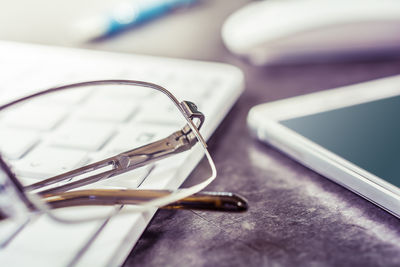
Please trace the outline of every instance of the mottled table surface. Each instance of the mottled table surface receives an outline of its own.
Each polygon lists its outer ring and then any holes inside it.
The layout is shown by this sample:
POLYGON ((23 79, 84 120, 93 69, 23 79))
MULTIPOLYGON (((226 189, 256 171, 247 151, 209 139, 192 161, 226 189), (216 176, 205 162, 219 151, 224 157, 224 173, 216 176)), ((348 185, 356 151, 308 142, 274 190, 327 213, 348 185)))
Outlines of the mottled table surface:
MULTIPOLYGON (((151 266, 161 265, 182 266, 192 265, 197 266, 339 266, 400 266, 400 223, 398 219, 351 192, 299 164, 273 148, 256 141, 250 137, 246 124, 247 112, 253 105, 278 98, 310 92, 378 77, 394 74, 400 72, 400 62, 376 62, 360 64, 344 64, 254 69, 247 67, 248 77, 246 90, 224 122, 209 141, 211 154, 215 160, 219 175, 215 182, 207 188, 211 190, 223 190, 239 192, 249 200, 250 210, 243 214, 227 214, 191 211, 159 211, 133 250, 126 262, 126 266, 144 265, 151 266)), ((194 181, 201 176, 201 165, 195 171, 188 181, 194 181)))
MULTIPOLYGON (((67 20, 104 1, 66 1, 58 14, 42 8, 39 13, 28 12, 31 2, 27 1, 28 8, 20 10, 17 1, 8 1, 9 10, 0 9, 0 39, 6 39, 104 50, 226 62, 237 66, 244 71, 246 78, 246 90, 209 141, 209 148, 218 169, 218 178, 206 189, 238 192, 248 199, 250 207, 247 213, 237 214, 201 212, 197 211, 159 211, 154 218, 125 262, 125 266, 296 266, 400 266, 400 221, 396 218, 358 196, 301 165, 273 148, 251 138, 246 125, 246 117, 249 109, 256 104, 392 75, 400 73, 400 60, 389 59, 377 61, 316 64, 289 66, 254 67, 230 54, 223 45, 220 36, 220 29, 224 19, 247 1, 203 1, 194 7, 106 41, 92 44, 78 44, 65 37, 63 26, 67 20), (10 31, 10 23, 14 23, 14 29, 10 31), (51 19, 52 25, 44 22, 51 19), (23 17, 24 23, 18 22, 23 17)), ((204 165, 203 161, 187 180, 188 184, 193 183, 202 176, 204 165)), ((51 5, 55 5, 51 0, 37 0, 35 6, 51 5)))

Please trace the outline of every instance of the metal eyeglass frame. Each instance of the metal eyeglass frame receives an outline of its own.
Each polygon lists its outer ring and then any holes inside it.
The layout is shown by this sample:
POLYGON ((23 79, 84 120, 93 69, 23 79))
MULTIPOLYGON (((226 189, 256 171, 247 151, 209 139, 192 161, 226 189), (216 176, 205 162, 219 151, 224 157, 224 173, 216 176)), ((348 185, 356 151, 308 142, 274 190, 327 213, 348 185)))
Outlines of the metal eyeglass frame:
MULTIPOLYGON (((0 156, 1 167, 15 185, 25 203, 31 210, 44 212, 54 219, 64 222, 76 222, 76 220, 70 221, 52 214, 51 209, 64 207, 88 205, 115 205, 134 204, 133 211, 142 211, 158 207, 170 209, 185 209, 183 208, 228 211, 245 211, 247 207, 246 201, 241 197, 235 194, 226 192, 208 192, 198 193, 216 178, 216 170, 215 165, 207 149, 206 143, 198 130, 203 124, 205 117, 197 108, 194 103, 187 101, 180 102, 165 88, 155 84, 141 81, 127 80, 98 80, 60 86, 41 91, 13 101, 0 107, 0 111, 40 96, 69 89, 98 85, 128 85, 145 87, 159 91, 168 97, 183 115, 187 123, 182 129, 163 139, 117 155, 24 187, 0 156), (174 191, 162 190, 108 189, 76 190, 68 192, 66 191, 112 177, 178 153, 191 149, 199 141, 209 162, 212 173, 208 179, 194 186, 174 191), (47 189, 42 188, 85 174, 85 178, 47 189), (90 173, 107 167, 108 170, 91 175, 90 173), (34 190, 36 194, 31 194, 34 190)), ((78 222, 97 219, 96 217, 79 220, 78 222)))

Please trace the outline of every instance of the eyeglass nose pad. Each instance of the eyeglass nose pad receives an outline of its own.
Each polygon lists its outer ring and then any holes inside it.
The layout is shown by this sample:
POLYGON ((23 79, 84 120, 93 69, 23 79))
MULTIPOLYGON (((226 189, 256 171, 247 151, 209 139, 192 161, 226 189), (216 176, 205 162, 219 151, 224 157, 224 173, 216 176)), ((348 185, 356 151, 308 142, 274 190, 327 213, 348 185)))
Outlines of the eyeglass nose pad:
POLYGON ((32 208, 32 204, 25 194, 23 185, 17 179, 12 171, 0 155, 0 194, 3 195, 7 193, 13 192, 12 194, 14 195, 15 199, 18 199, 22 201, 19 201, 23 203, 27 210, 32 208))
POLYGON ((34 208, 31 203, 25 195, 22 186, 0 156, 0 221, 1 225, 0 238, 0 249, 6 246, 27 223, 30 217, 30 211, 34 208))

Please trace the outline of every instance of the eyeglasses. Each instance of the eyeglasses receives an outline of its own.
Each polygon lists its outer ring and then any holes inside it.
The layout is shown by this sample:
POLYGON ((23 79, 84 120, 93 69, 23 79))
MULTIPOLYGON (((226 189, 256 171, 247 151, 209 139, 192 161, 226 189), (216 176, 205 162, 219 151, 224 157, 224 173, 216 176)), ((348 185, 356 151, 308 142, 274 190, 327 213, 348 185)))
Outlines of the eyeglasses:
POLYGON ((3 157, 0 156, 0 217, 16 228, 30 215, 44 213, 61 222, 79 222, 108 217, 116 213, 116 209, 108 209, 112 205, 129 205, 117 214, 150 210, 155 208, 178 209, 197 209, 227 211, 243 211, 247 209, 246 201, 236 194, 224 192, 200 192, 216 178, 216 169, 205 142, 199 131, 205 121, 205 117, 193 102, 185 101, 179 102, 173 94, 161 86, 146 82, 127 80, 101 80, 71 84, 49 89, 23 97, 0 106, 0 137, 11 137, 10 144, 0 148, 3 157), (205 179, 197 184, 186 188, 175 190, 183 181, 190 169, 184 166, 190 162, 195 162, 205 157, 208 167, 203 169, 205 179), (21 147, 13 151, 16 144, 21 147), (87 207, 81 210, 76 207, 87 207), (177 169, 183 173, 175 173, 177 169), (72 211, 65 210, 73 207, 72 211))

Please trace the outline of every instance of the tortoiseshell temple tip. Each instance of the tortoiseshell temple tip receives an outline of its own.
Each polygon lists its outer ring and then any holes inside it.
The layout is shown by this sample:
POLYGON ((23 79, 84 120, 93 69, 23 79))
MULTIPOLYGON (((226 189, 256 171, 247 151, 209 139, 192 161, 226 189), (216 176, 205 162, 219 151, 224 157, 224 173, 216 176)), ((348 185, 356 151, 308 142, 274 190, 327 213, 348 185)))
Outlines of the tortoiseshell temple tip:
MULTIPOLYGON (((47 195, 43 196, 46 203, 52 208, 61 208, 79 206, 120 205, 135 205, 170 194, 172 192, 165 190, 146 190, 124 189, 93 189, 91 190, 79 190, 47 195)), ((161 209, 189 209, 213 211, 232 212, 245 212, 248 208, 247 201, 242 197, 236 194, 229 192, 200 192, 165 206, 161 207, 161 209)))
POLYGON ((162 207, 162 209, 184 209, 201 210, 214 211, 237 212, 243 212, 247 211, 248 207, 247 201, 242 196, 229 192, 200 192, 179 201, 172 203, 169 205, 162 207))

